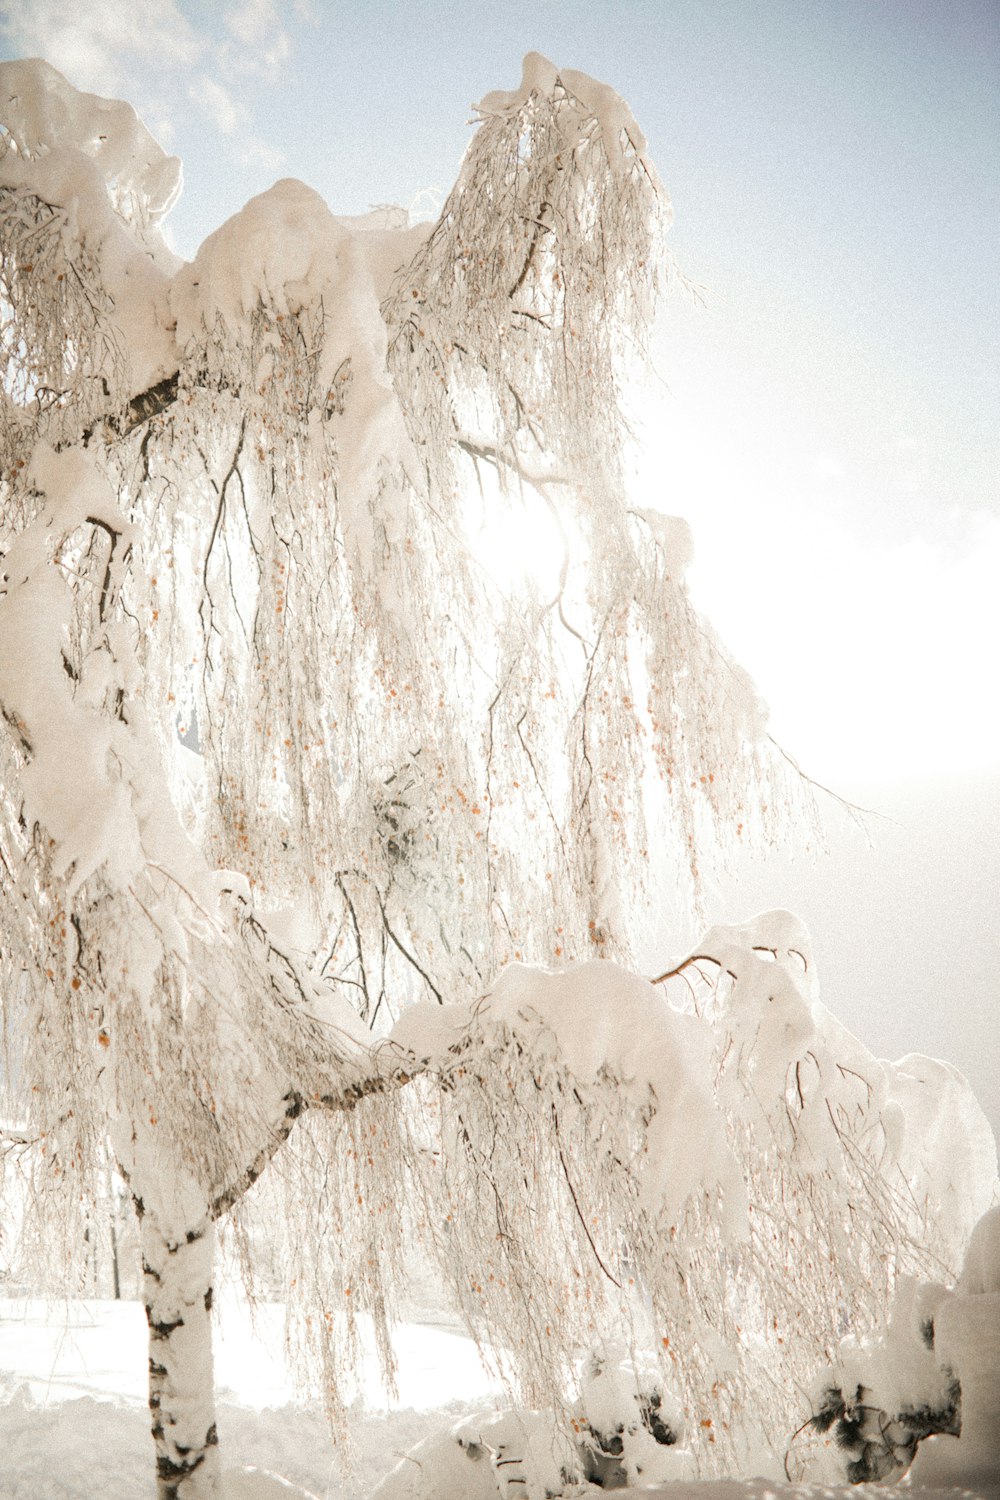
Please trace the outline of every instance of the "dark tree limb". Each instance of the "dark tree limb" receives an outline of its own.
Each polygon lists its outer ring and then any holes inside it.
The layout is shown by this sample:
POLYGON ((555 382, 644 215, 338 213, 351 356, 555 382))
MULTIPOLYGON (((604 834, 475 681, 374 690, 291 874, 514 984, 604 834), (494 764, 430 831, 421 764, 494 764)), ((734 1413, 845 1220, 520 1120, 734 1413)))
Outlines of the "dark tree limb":
POLYGON ((121 417, 119 430, 122 436, 127 436, 137 427, 147 422, 167 409, 177 399, 179 384, 179 370, 171 374, 131 399, 121 417))
POLYGON ((364 1099, 376 1094, 385 1093, 408 1084, 422 1069, 414 1063, 405 1070, 399 1067, 379 1073, 376 1066, 371 1073, 345 1083, 341 1089, 312 1093, 308 1097, 292 1089, 283 1099, 284 1113, 275 1124, 271 1135, 248 1166, 211 1201, 210 1216, 215 1221, 234 1207, 258 1179, 268 1164, 288 1138, 297 1120, 309 1107, 330 1111, 350 1111, 364 1099))

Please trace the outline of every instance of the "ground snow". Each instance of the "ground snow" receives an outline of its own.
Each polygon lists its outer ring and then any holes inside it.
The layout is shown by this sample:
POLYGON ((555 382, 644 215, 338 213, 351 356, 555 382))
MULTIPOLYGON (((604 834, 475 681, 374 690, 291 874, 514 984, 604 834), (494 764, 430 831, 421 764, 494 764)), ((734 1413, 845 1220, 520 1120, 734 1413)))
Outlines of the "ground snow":
MULTIPOLYGON (((319 1406, 297 1401, 280 1353, 283 1310, 263 1305, 252 1319, 242 1300, 222 1296, 216 1353, 222 1461, 242 1461, 225 1475, 225 1500, 363 1500, 416 1443, 443 1433, 477 1409, 492 1416, 494 1394, 469 1340, 429 1326, 404 1325, 398 1332, 399 1402, 390 1408, 379 1385, 373 1348, 366 1357, 351 1423, 354 1468, 345 1474, 333 1453, 319 1406)), ((69 1305, 0 1299, 0 1500, 152 1500, 154 1492, 152 1452, 145 1398, 146 1328, 140 1304, 84 1301, 69 1305)), ((646 1500, 871 1500, 893 1494, 888 1488, 784 1485, 758 1480, 743 1482, 683 1482, 641 1491, 646 1500)), ((903 1489, 912 1500, 998 1500, 997 1490, 979 1486, 973 1489, 903 1489)), ((433 1500, 471 1500, 474 1490, 442 1493, 438 1487, 433 1500)))
MULTIPOLYGON (((238 1460, 258 1472, 226 1490, 231 1500, 298 1500, 300 1491, 327 1500, 361 1500, 409 1449, 433 1431, 452 1426, 473 1402, 489 1401, 492 1387, 469 1340, 436 1328, 403 1326, 397 1336, 399 1401, 390 1410, 379 1381, 373 1343, 367 1352, 352 1420, 353 1472, 343 1474, 319 1406, 299 1401, 282 1357, 283 1309, 265 1304, 252 1316, 242 1299, 223 1296, 215 1343, 218 1420, 224 1465, 238 1460), (262 1474, 281 1474, 297 1490, 267 1488, 262 1474)), ((146 1400, 147 1329, 140 1303, 85 1301, 47 1304, 37 1300, 0 1300, 0 1500, 153 1500, 153 1453, 146 1400)))

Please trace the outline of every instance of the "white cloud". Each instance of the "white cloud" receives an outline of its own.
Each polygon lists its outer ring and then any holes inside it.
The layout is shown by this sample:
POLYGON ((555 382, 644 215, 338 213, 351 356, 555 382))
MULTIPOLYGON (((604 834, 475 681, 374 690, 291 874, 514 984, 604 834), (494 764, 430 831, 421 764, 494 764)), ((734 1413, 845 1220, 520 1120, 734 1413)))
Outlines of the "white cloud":
POLYGON ((12 53, 23 56, 42 56, 66 75, 76 87, 104 94, 129 94, 130 72, 138 61, 162 72, 209 65, 231 79, 253 76, 272 81, 290 61, 293 44, 283 19, 290 14, 301 24, 316 24, 309 5, 283 3, 279 0, 238 0, 219 11, 205 7, 198 25, 193 25, 173 0, 11 0, 1 0, 0 27, 12 53), (221 40, 211 34, 214 25, 221 33, 221 40))
POLYGON ((76 0, 32 0, 31 5, 9 0, 0 5, 0 24, 11 50, 22 56, 41 56, 65 74, 77 88, 108 95, 118 95, 127 89, 130 66, 140 61, 171 69, 193 65, 206 45, 172 0, 132 0, 128 5, 116 0, 90 0, 83 6, 76 0))
POLYGON ((189 95, 192 100, 224 136, 230 137, 248 126, 249 113, 245 106, 235 101, 225 87, 216 80, 203 74, 189 86, 189 95))
MULTIPOLYGON (((240 0, 223 10, 201 9, 197 26, 191 23, 173 0, 35 0, 0 0, 0 30, 11 55, 42 56, 65 75, 75 87, 107 96, 127 98, 148 119, 170 119, 186 97, 223 140, 226 152, 238 163, 271 172, 280 169, 282 157, 254 127, 253 115, 237 84, 251 76, 266 83, 274 79, 289 60, 292 44, 281 17, 290 10, 272 0, 240 0)), ((305 23, 310 17, 296 6, 289 12, 305 23)))
POLYGON ((249 135, 242 138, 237 155, 242 164, 253 167, 259 167, 269 173, 276 173, 282 168, 285 158, 283 154, 268 144, 261 136, 249 135))
POLYGON ((188 91, 189 98, 202 115, 212 124, 225 139, 230 154, 243 165, 260 167, 267 171, 278 171, 283 160, 282 155, 252 130, 252 117, 247 107, 216 79, 204 74, 192 81, 188 91))
POLYGON ((229 49, 224 49, 223 62, 241 74, 254 73, 273 79, 290 58, 292 44, 280 18, 280 7, 271 0, 242 0, 227 8, 224 14, 225 23, 238 48, 235 54, 229 49))

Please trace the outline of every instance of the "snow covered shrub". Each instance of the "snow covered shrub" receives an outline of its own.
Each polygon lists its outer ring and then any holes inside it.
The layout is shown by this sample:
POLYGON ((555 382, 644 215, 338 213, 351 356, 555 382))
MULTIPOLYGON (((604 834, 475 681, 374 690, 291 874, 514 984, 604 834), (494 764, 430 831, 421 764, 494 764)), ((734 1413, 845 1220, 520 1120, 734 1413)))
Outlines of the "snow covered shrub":
POLYGON ((838 1348, 832 1373, 817 1390, 815 1411, 801 1432, 826 1441, 812 1443, 807 1472, 858 1483, 897 1479, 912 1467, 925 1440, 941 1435, 936 1444, 928 1444, 913 1474, 959 1481, 1000 1478, 1000 1407, 996 1396, 1000 1388, 1000 1209, 994 1207, 983 1216, 972 1235, 963 1271, 954 1289, 902 1277, 897 1285, 888 1327, 878 1339, 847 1337, 838 1348), (951 1332, 957 1322, 966 1330, 960 1341, 951 1332))
POLYGON ((961 1428, 959 1436, 931 1435, 920 1445, 910 1471, 913 1483, 982 1485, 992 1492, 1000 1487, 1000 1266, 1000 1207, 994 1207, 980 1219, 969 1242, 962 1271, 954 1289, 941 1298, 935 1309, 933 1333, 936 1357, 952 1371, 961 1386, 961 1428))
POLYGON ((371 1500, 436 1500, 446 1495, 463 1500, 533 1500, 577 1493, 582 1484, 612 1490, 681 1478, 692 1471, 692 1454, 678 1444, 684 1433, 684 1418, 678 1403, 663 1395, 661 1378, 654 1359, 638 1372, 629 1358, 613 1347, 587 1359, 567 1429, 560 1426, 554 1414, 517 1410, 465 1419, 447 1432, 420 1442, 376 1489, 371 1500))
POLYGON ((690 1467, 691 1456, 684 1446, 685 1418, 680 1404, 665 1390, 662 1373, 654 1357, 637 1365, 613 1344, 587 1359, 581 1382, 581 1392, 570 1424, 576 1434, 583 1477, 599 1488, 614 1489, 683 1477, 690 1467))
POLYGON ((373 1491, 370 1500, 440 1500, 444 1495, 462 1500, 546 1500, 563 1495, 569 1487, 578 1489, 582 1479, 578 1453, 553 1422, 551 1413, 513 1411, 497 1415, 494 1411, 462 1420, 448 1432, 432 1436, 416 1445, 373 1491))
POLYGON ((940 1405, 906 1406, 891 1412, 879 1404, 879 1394, 860 1384, 846 1399, 840 1387, 827 1387, 817 1411, 809 1423, 814 1433, 821 1435, 831 1432, 845 1479, 852 1484, 896 1479, 909 1468, 920 1440, 936 1433, 959 1434, 961 1390, 957 1379, 946 1377, 947 1390, 940 1405))

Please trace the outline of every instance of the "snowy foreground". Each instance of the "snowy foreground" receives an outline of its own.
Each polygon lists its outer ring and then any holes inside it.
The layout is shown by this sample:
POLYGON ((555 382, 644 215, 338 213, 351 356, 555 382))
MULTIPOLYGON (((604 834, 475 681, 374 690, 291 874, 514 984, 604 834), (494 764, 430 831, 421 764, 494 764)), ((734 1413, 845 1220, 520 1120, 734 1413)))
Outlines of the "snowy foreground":
MULTIPOLYGON (((489 1414, 500 1399, 468 1338, 430 1325, 404 1324, 397 1333, 398 1400, 390 1406, 379 1382, 374 1349, 365 1361, 351 1423, 354 1450, 349 1471, 333 1456, 322 1411, 297 1397, 281 1356, 282 1309, 262 1305, 252 1318, 243 1301, 223 1299, 216 1350, 220 1434, 224 1452, 241 1466, 226 1474, 226 1500, 362 1500, 415 1444, 477 1411, 489 1414)), ((0 1500, 141 1500, 154 1494, 144 1373, 147 1332, 142 1307, 136 1302, 79 1301, 69 1305, 21 1299, 0 1299, 0 1500)), ((878 1486, 837 1487, 792 1485, 755 1481, 678 1482, 641 1493, 680 1500, 868 1500, 895 1492, 878 1486)), ((935 1490, 904 1486, 895 1493, 921 1500, 997 1500, 986 1488, 935 1490)), ((438 1500, 471 1500, 471 1492, 442 1491, 438 1500)))

